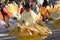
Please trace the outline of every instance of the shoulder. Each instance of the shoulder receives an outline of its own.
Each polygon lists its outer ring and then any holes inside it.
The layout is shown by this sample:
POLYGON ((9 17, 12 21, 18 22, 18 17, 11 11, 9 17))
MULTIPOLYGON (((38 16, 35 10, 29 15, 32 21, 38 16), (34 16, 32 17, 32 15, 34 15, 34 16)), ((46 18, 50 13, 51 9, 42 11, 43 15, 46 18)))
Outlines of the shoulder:
POLYGON ((37 14, 32 10, 29 11, 33 14, 37 14))
POLYGON ((21 16, 26 14, 27 13, 24 9, 24 11, 21 15, 21 16))
POLYGON ((32 10, 30 10, 30 11, 32 15, 36 15, 36 13, 32 10))

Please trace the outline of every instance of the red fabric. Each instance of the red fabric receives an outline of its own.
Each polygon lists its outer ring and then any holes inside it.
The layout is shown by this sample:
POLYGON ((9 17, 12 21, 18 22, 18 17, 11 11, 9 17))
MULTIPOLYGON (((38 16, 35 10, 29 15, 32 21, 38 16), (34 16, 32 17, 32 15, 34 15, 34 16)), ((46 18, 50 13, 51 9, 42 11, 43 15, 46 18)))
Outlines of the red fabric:
POLYGON ((49 16, 50 14, 49 9, 48 11, 47 9, 46 14, 47 12, 49 16))
POLYGON ((6 14, 8 17, 12 17, 12 12, 11 14, 5 6, 3 9, 6 14))
POLYGON ((22 14, 24 12, 24 8, 21 8, 20 10, 20 14, 22 14))
POLYGON ((40 7, 43 9, 45 9, 45 7, 43 6, 40 7))
POLYGON ((43 20, 43 16, 42 17, 41 15, 40 20, 43 20))

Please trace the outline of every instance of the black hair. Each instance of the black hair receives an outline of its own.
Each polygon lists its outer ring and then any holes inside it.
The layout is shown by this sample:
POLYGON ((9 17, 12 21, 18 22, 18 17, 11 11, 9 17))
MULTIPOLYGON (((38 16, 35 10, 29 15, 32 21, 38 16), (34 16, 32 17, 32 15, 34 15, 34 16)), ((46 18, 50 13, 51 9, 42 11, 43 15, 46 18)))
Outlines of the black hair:
POLYGON ((15 20, 17 20, 17 18, 15 17, 12 18, 15 20))
POLYGON ((45 7, 49 5, 47 1, 48 0, 44 0, 43 5, 41 5, 45 7))
POLYGON ((30 8, 30 5, 27 3, 26 3, 22 6, 26 9, 27 8, 30 8))

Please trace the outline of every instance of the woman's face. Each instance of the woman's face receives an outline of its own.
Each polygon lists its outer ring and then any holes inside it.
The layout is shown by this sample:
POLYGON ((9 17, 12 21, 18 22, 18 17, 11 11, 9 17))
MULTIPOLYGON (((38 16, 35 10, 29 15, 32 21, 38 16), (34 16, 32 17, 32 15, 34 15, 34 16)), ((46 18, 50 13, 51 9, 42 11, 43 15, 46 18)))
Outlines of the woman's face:
POLYGON ((30 8, 27 8, 26 11, 29 12, 30 12, 30 8))

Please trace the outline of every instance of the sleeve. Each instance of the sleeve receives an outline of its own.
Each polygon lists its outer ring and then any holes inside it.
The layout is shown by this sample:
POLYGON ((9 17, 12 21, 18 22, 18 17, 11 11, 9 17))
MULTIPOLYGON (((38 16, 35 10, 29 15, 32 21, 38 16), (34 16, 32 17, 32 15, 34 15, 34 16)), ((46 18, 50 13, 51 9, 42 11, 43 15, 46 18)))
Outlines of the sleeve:
POLYGON ((22 7, 20 10, 20 14, 21 14, 25 11, 24 10, 22 7))
POLYGON ((21 17, 19 23, 20 21, 20 23, 24 21, 24 15, 23 14, 25 13, 21 14, 21 17))
POLYGON ((35 20, 40 18, 36 15, 36 13, 32 11, 32 15, 34 19, 35 20))
POLYGON ((32 15, 34 19, 37 24, 42 25, 41 22, 42 22, 36 14, 32 11, 32 15))

